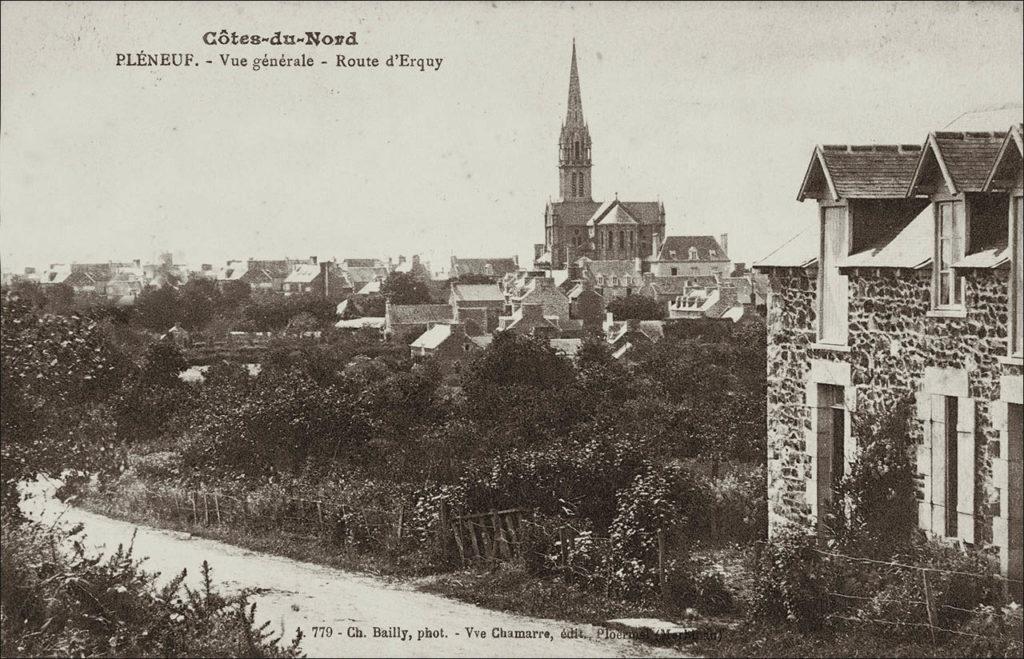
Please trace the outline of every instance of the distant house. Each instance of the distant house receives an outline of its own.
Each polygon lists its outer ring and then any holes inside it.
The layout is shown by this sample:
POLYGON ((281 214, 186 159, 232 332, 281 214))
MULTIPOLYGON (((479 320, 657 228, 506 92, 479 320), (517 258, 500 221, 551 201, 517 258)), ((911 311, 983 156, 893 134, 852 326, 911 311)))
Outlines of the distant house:
POLYGON ((435 324, 414 340, 409 346, 412 357, 431 358, 437 362, 444 373, 459 372, 470 356, 483 348, 466 334, 464 326, 457 322, 435 324))
POLYGON ((626 296, 636 293, 643 284, 642 262, 639 258, 615 260, 594 260, 584 257, 577 261, 581 271, 581 277, 592 285, 594 289, 602 295, 606 304, 617 298, 626 296))
POLYGON ((595 332, 600 331, 605 318, 606 304, 603 296, 595 290, 590 282, 578 282, 567 295, 570 300, 570 318, 580 321, 585 332, 595 332))
POLYGON ((644 273, 644 283, 636 293, 657 300, 666 306, 695 287, 712 288, 718 288, 719 280, 716 275, 692 276, 657 276, 652 273, 644 273))
POLYGON ((381 281, 387 277, 388 269, 384 264, 365 266, 367 265, 353 265, 364 263, 369 260, 359 259, 349 259, 342 262, 346 275, 353 287, 354 291, 358 292, 370 282, 381 281))
POLYGON ((538 302, 534 303, 527 303, 521 304, 511 316, 501 317, 498 331, 506 331, 526 335, 544 336, 550 338, 554 338, 558 336, 561 330, 558 316, 546 316, 544 305, 538 302))
POLYGON ((491 277, 496 282, 506 275, 518 271, 518 257, 506 258, 459 258, 452 255, 451 262, 451 267, 449 271, 449 278, 454 279, 468 275, 473 275, 491 277))
POLYGON ((451 306, 443 304, 399 305, 393 304, 388 301, 385 308, 385 334, 390 337, 406 337, 413 333, 420 334, 427 330, 429 326, 440 323, 450 323, 453 319, 453 314, 451 306))
POLYGON ((397 263, 389 262, 389 271, 406 274, 425 282, 431 281, 432 278, 430 273, 429 264, 423 263, 419 255, 413 255, 409 261, 405 256, 399 255, 397 263))
POLYGON ((334 262, 323 262, 316 264, 302 264, 295 266, 291 273, 285 278, 282 284, 282 291, 286 295, 309 293, 328 299, 339 299, 353 293, 353 287, 346 274, 334 262))
POLYGON ((498 320, 505 308, 505 297, 497 284, 465 284, 453 283, 450 290, 449 302, 452 308, 453 316, 458 322, 471 318, 477 327, 485 332, 490 332, 497 328, 498 320))
POLYGON ((570 304, 568 296, 556 285, 554 279, 546 277, 536 277, 529 280, 522 286, 509 294, 509 309, 514 313, 523 306, 529 304, 539 304, 543 311, 542 315, 563 319, 570 319, 570 304))
POLYGON ((733 284, 724 282, 714 286, 696 286, 686 289, 669 304, 668 311, 669 320, 686 319, 701 319, 738 321, 742 318, 747 310, 746 306, 738 300, 737 289, 733 284))
POLYGON ((709 235, 687 236, 667 236, 659 249, 657 258, 651 261, 650 270, 656 277, 681 276, 708 276, 715 275, 726 277, 730 275, 733 268, 727 252, 727 235, 723 234, 718 240, 709 235))
POLYGON ((615 359, 622 359, 629 353, 638 349, 648 348, 664 338, 664 321, 645 321, 632 319, 621 321, 614 320, 611 313, 608 313, 603 327, 606 340, 612 349, 615 359))

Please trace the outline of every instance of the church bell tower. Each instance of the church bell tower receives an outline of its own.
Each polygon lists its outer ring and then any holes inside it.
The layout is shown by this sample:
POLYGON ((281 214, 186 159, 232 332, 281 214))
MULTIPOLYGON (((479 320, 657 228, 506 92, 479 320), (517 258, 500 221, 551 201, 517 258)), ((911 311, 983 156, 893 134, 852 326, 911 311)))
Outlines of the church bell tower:
POLYGON ((560 197, 562 201, 592 201, 591 178, 591 139, 583 114, 575 44, 573 40, 567 110, 566 118, 561 128, 559 143, 559 151, 560 197))

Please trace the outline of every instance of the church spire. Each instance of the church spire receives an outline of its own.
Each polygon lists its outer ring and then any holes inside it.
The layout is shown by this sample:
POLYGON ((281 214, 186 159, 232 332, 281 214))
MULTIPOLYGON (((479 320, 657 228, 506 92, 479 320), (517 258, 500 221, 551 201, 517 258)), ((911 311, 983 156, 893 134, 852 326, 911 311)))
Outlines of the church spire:
POLYGON ((575 43, 573 39, 568 100, 566 119, 562 126, 559 143, 560 197, 563 201, 591 201, 591 141, 588 128, 583 117, 582 104, 575 43))
POLYGON ((567 110, 566 123, 575 123, 582 124, 583 120, 582 103, 578 70, 575 41, 573 38, 567 110))

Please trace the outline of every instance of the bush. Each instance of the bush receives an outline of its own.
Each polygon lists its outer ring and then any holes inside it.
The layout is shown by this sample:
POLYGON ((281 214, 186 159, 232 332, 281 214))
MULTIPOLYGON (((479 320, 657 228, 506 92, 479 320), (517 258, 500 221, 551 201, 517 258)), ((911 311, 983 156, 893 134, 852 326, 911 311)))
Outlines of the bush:
POLYGON ((838 489, 836 500, 846 502, 830 520, 838 546, 847 552, 860 556, 884 558, 906 549, 914 536, 918 522, 916 472, 914 446, 908 426, 911 418, 909 404, 902 403, 889 413, 856 421, 859 451, 838 489))
POLYGON ((666 605, 676 610, 692 608, 706 614, 720 614, 735 611, 735 602, 732 592, 726 585, 726 576, 723 567, 706 561, 686 560, 673 564, 667 575, 666 596, 666 605))
POLYGON ((759 561, 751 604, 751 612, 755 618, 762 618, 776 622, 790 622, 805 631, 820 627, 829 611, 828 593, 834 579, 833 568, 825 558, 815 550, 816 539, 797 530, 786 533, 765 545, 759 561))
POLYGON ((16 528, 4 523, 2 541, 2 639, 0 653, 4 656, 233 656, 286 657, 299 656, 300 631, 290 646, 282 647, 265 631, 270 622, 255 628, 255 605, 249 605, 246 593, 226 598, 212 586, 210 565, 202 565, 203 585, 197 592, 183 585, 185 571, 164 587, 156 589, 153 576, 140 570, 130 548, 119 547, 107 560, 85 554, 80 542, 73 543, 70 557, 61 549, 81 529, 67 532, 26 524, 16 528))

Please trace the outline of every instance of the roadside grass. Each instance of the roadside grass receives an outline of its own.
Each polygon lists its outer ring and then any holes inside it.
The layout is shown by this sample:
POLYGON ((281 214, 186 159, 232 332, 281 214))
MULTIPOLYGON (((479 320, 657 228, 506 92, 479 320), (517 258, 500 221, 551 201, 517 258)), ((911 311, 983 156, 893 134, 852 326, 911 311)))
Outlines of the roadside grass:
POLYGON ((853 629, 847 626, 828 628, 815 632, 800 632, 775 625, 748 622, 723 634, 719 641, 707 640, 700 643, 698 651, 703 655, 711 657, 932 657, 963 657, 976 656, 976 650, 955 639, 947 639, 937 644, 908 641, 866 630, 853 629))

